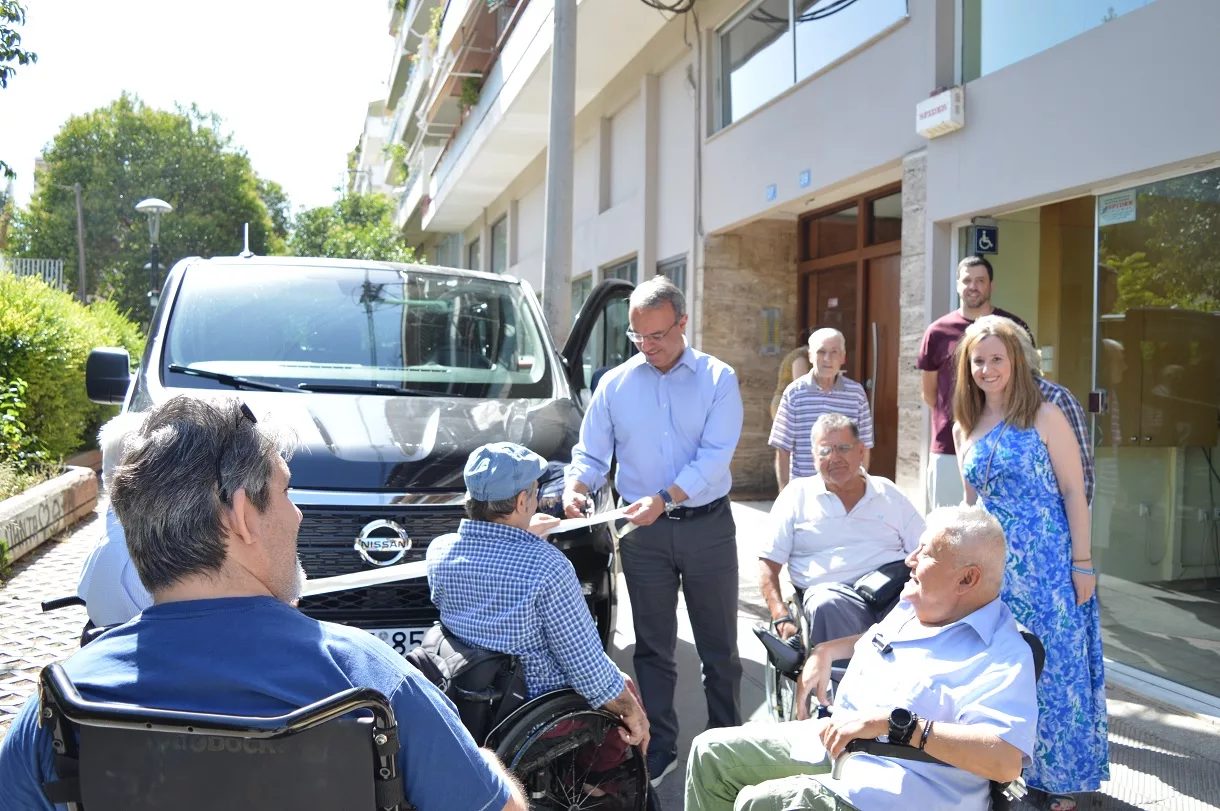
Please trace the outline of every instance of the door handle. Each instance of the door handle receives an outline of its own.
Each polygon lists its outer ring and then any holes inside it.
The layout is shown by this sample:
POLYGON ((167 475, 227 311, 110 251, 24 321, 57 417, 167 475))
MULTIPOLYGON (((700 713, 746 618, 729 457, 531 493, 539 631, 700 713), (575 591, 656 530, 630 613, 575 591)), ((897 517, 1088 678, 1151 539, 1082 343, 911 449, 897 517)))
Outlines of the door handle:
POLYGON ((874 320, 871 325, 872 339, 872 375, 869 380, 869 386, 870 412, 875 416, 875 401, 876 385, 874 381, 878 377, 879 373, 877 366, 879 353, 878 344, 878 324, 874 320))

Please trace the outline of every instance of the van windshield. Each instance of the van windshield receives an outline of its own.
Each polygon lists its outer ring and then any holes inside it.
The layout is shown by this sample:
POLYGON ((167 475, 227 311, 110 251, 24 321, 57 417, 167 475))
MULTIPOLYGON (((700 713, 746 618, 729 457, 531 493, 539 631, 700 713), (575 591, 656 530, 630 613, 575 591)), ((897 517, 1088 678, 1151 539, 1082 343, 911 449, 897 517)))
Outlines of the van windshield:
POLYGON ((185 272, 168 325, 162 372, 168 386, 214 388, 223 384, 168 368, 173 365, 295 388, 303 383, 309 388, 346 387, 482 398, 548 398, 556 396, 546 348, 522 285, 426 270, 316 266, 197 266, 185 272))

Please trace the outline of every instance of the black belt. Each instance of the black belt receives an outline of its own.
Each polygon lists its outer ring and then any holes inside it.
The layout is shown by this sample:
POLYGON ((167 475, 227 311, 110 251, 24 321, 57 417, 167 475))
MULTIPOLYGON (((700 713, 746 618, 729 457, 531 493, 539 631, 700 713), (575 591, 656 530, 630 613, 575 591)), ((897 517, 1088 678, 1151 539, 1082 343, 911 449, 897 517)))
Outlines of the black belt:
POLYGON ((729 502, 729 497, 726 495, 704 505, 693 507, 679 507, 663 515, 672 520, 687 520, 713 512, 729 502))

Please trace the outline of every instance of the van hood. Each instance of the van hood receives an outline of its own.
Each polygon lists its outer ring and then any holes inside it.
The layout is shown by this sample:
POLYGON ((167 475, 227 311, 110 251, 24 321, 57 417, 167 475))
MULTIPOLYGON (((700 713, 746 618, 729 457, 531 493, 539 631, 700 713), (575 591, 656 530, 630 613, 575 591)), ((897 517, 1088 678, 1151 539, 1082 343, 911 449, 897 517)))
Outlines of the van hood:
POLYGON ((293 430, 300 445, 290 462, 292 488, 361 491, 464 491, 463 471, 469 455, 479 445, 496 441, 509 441, 524 445, 554 464, 570 461, 570 451, 578 439, 581 415, 568 399, 493 399, 315 393, 306 395, 241 390, 239 394, 260 420, 267 419, 293 430))

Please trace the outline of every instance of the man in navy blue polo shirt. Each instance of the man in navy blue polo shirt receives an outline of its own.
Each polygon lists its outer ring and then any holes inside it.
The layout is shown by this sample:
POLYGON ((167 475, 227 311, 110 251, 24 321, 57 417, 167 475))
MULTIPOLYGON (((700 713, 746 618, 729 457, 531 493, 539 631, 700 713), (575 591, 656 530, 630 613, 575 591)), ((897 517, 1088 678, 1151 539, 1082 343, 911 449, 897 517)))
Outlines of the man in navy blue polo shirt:
MULTIPOLYGON (((155 603, 130 622, 99 637, 64 663, 68 676, 85 699, 172 710, 264 716, 292 711, 354 686, 375 688, 388 698, 398 720, 401 739, 399 766, 407 801, 421 811, 526 811, 522 791, 492 753, 477 749, 448 700, 390 648, 364 631, 309 619, 292 607, 305 581, 295 550, 301 514, 288 497, 288 446, 233 397, 207 400, 178 396, 155 408, 128 441, 112 483, 111 500, 124 529, 133 564, 155 603)), ((50 732, 39 725, 37 695, 27 701, 0 747, 0 811, 53 809, 41 786, 56 779, 50 732)))
POLYGON ((621 716, 626 727, 624 741, 647 748, 649 722, 620 670, 605 653, 570 560, 543 537, 559 520, 537 512, 538 479, 546 470, 546 460, 524 447, 506 441, 479 446, 469 457, 464 474, 468 491, 467 518, 461 522, 458 532, 437 538, 429 545, 426 556, 431 594, 444 626, 468 644, 521 658, 528 698, 563 687, 572 687, 591 704, 621 716))

